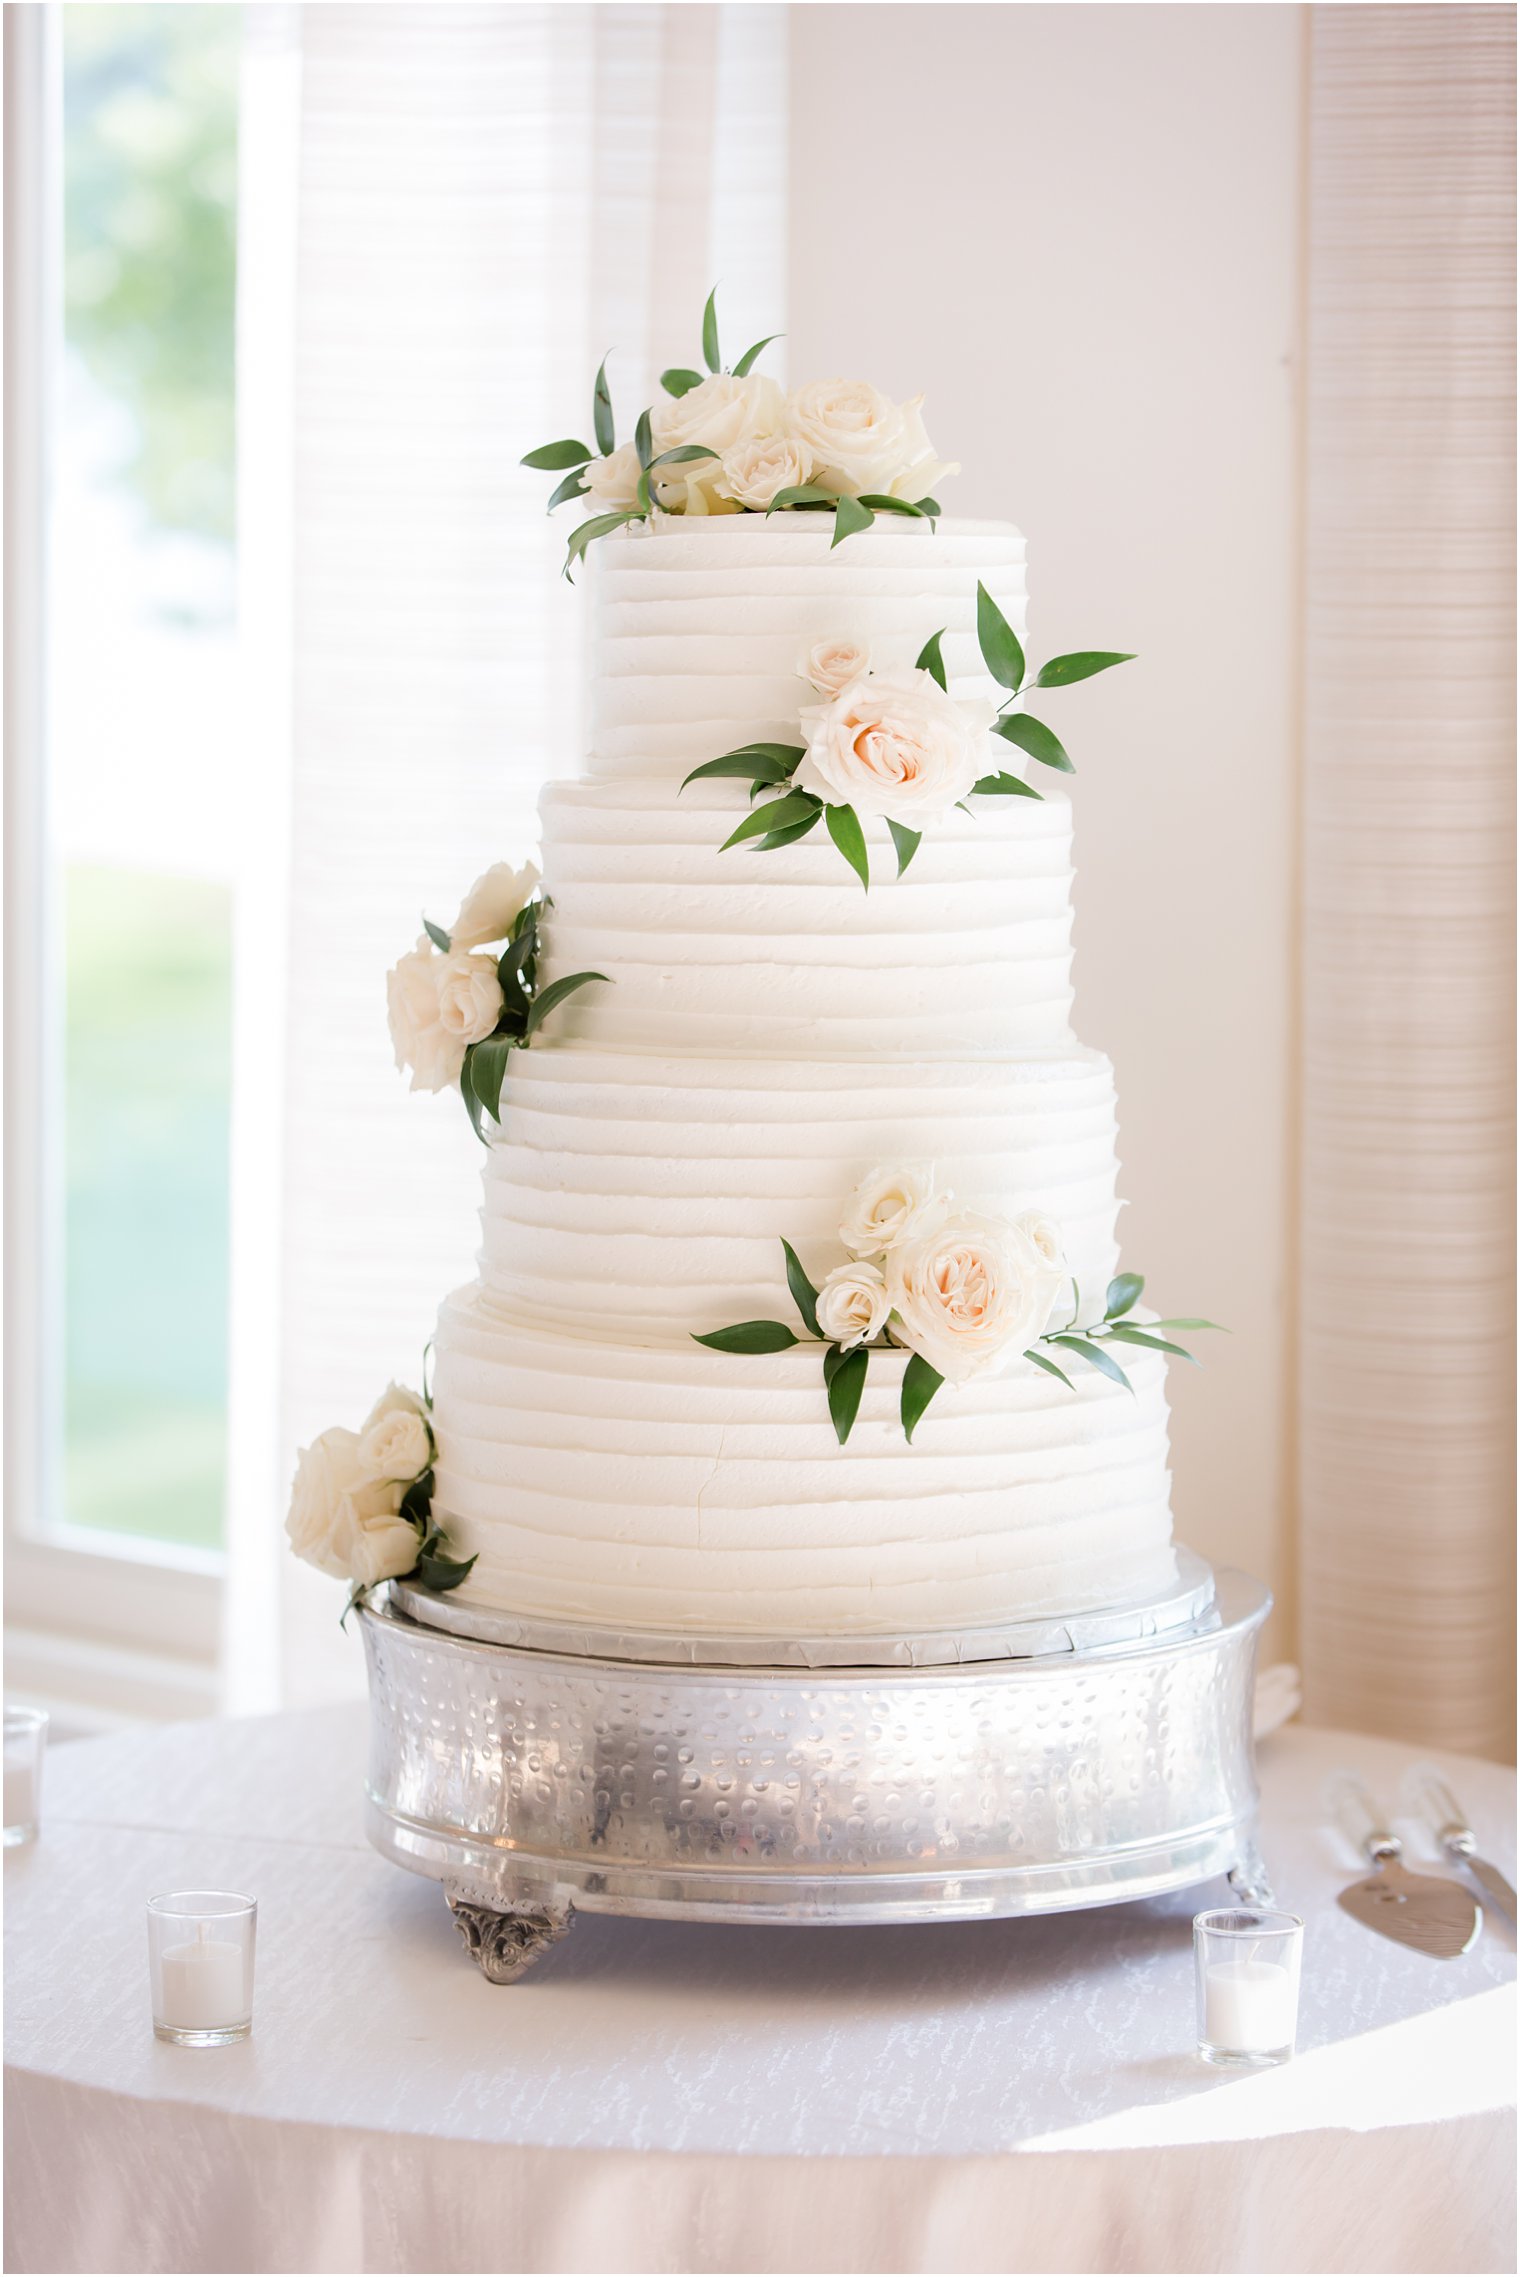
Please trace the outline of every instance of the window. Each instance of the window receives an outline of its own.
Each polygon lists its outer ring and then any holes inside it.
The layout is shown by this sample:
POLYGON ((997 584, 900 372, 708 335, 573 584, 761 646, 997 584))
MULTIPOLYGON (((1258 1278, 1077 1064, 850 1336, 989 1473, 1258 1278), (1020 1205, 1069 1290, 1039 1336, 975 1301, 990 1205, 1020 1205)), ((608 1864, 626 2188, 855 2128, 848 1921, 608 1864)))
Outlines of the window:
POLYGON ((7 696, 7 1366, 8 1681, 73 1702, 108 1692, 115 1713, 209 1705, 227 1471, 230 1121, 237 891, 236 326, 240 8, 152 4, 6 10, 7 696), (108 1650, 143 1665, 102 1687, 80 1663, 108 1650))

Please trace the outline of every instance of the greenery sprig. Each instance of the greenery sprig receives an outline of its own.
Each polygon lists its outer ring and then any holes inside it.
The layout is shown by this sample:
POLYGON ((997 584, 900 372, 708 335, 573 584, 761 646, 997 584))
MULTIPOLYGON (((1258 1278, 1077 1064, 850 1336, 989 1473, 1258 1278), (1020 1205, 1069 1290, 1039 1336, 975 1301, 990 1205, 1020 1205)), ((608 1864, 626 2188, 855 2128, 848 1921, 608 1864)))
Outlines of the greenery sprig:
MULTIPOLYGON (((823 1375, 831 1419, 840 1445, 847 1443, 859 1411, 872 1351, 906 1347, 892 1332, 893 1314, 879 1338, 847 1349, 821 1335, 817 1312, 818 1292, 790 1244, 782 1239, 788 1287, 805 1329, 801 1336, 783 1322, 765 1319, 748 1321, 692 1338, 697 1343, 719 1352, 747 1355, 775 1353, 809 1341, 825 1345, 823 1375)), ((1138 1324, 1130 1318, 1145 1285, 1141 1275, 1121 1272, 1108 1286, 1103 1321, 1078 1331, 1080 1293, 1073 1282, 1073 1316, 1064 1328, 1043 1333, 1035 1343, 1071 1355, 1133 1394, 1133 1384, 1110 1348, 1114 1343, 1161 1352, 1201 1366, 1198 1358, 1161 1331, 1212 1331, 1218 1325, 1200 1318, 1181 1318, 1138 1324)), ((945 1379, 919 1353, 910 1351, 900 1393, 900 1419, 907 1442, 945 1379)), ((1045 1351, 1031 1346, 1022 1356, 1073 1390, 1071 1376, 1045 1351)))
MULTIPOLYGON (((594 382, 592 408, 594 447, 570 437, 537 447, 523 456, 522 465, 562 476, 549 497, 548 512, 567 502, 592 495, 584 473, 597 457, 610 460, 618 446, 605 356, 594 382)), ((647 407, 636 420, 634 440, 640 469, 634 504, 594 515, 571 532, 563 572, 567 580, 591 543, 628 523, 647 520, 656 508, 651 479, 658 469, 720 457, 711 447, 689 443, 658 454, 652 448, 652 411, 647 407)), ((831 549, 856 532, 871 527, 878 512, 936 521, 942 509, 932 497, 912 502, 887 494, 847 495, 808 483, 781 489, 764 510, 767 518, 781 508, 834 514, 831 549)), ((661 385, 668 397, 679 399, 713 376, 749 377, 760 355, 783 335, 769 335, 751 345, 731 367, 722 362, 715 288, 706 301, 702 323, 702 355, 705 371, 686 366, 669 367, 661 375, 661 385)))
MULTIPOLYGON (((744 745, 690 771, 680 790, 700 779, 734 778, 749 782, 751 802, 764 793, 776 793, 750 812, 723 842, 720 851, 745 842, 764 852, 797 843, 822 820, 839 850, 868 891, 871 878, 864 830, 852 805, 828 802, 811 790, 796 787, 793 778, 807 750, 805 745, 761 742, 744 745)), ((977 638, 988 673, 1009 693, 990 730, 1052 770, 1074 774, 1074 764, 1053 731, 1026 713, 1008 709, 1032 689, 1065 688, 1133 658, 1128 652, 1077 651, 1053 658, 1030 677, 1020 642, 997 603, 979 581, 977 589, 977 638)), ((974 782, 974 795, 1042 797, 1036 786, 1007 771, 993 771, 974 782)), ((888 818, 899 878, 906 872, 924 833, 888 818)), ((943 629, 926 641, 915 661, 948 696, 948 680, 942 653, 943 629)))
MULTIPOLYGON (((482 1114, 500 1120, 500 1097, 510 1051, 530 1047, 548 1014, 590 981, 608 982, 606 974, 590 970, 564 976, 540 988, 537 979, 541 914, 553 906, 549 896, 539 893, 525 904, 496 963, 504 1005, 493 1032, 466 1048, 459 1079, 461 1095, 477 1138, 486 1143, 482 1114)), ((450 934, 424 917, 424 929, 436 948, 447 955, 451 947, 450 934)))

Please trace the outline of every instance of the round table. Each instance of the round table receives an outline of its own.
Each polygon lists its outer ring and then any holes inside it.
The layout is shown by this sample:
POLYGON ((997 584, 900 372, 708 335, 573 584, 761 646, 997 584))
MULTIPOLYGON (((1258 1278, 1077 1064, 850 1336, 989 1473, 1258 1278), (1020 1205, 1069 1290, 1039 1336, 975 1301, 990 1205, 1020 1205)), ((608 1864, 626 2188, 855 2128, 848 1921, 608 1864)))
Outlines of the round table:
MULTIPOLYGON (((365 1710, 345 1709, 140 1730, 57 1748, 49 1759, 41 1841, 7 1857, 6 2264, 11 2271, 1486 2271, 1512 2268, 1513 1943, 1491 1917, 1468 1957, 1439 1964, 1373 1935, 1333 1903, 1355 1866, 1321 1824, 1320 1789, 1330 1767, 1349 1763, 1390 1797, 1413 1751, 1390 1742, 1287 1727, 1262 1745, 1263 1847, 1281 1899, 1307 1918, 1299 2060, 1269 2074, 1218 2073, 1193 2057, 1190 1915, 1225 1889, 1044 1919, 861 1929, 746 1928, 587 1917, 516 1987, 487 1986, 467 1959, 438 1889, 382 1862, 361 1832, 365 1710), (156 2042, 148 2013, 144 1900, 154 1891, 210 1885, 253 1893, 260 1908, 254 2036, 237 2047, 189 2051, 156 2042)), ((1495 1765, 1440 1757, 1492 1857, 1507 1865, 1513 1850, 1513 1778, 1495 1765)))

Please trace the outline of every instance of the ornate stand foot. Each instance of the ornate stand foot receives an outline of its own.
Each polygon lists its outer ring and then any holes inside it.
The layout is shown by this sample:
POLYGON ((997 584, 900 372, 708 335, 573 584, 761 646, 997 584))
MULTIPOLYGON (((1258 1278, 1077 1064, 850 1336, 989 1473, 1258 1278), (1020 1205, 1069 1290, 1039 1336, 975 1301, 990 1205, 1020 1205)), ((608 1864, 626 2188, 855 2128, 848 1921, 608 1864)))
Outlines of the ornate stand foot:
POLYGON ((1269 1874, 1254 1839, 1244 1848, 1239 1863, 1228 1872, 1227 1879, 1236 1900, 1245 1907, 1272 1908, 1276 1902, 1269 1874))
POLYGON ((488 1982, 500 1985, 512 1983, 522 1976, 548 1946, 568 1933, 572 1917, 569 1908, 502 1912, 478 1903, 448 1897, 448 1903, 466 1947, 488 1982))

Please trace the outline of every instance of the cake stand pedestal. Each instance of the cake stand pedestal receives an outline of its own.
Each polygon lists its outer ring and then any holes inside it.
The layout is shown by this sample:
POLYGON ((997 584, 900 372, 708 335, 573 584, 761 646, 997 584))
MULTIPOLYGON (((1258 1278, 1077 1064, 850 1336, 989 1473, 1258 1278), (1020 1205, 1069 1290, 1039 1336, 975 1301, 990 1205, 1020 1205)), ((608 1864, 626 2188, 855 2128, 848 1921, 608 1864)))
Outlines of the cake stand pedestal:
POLYGON ((361 1613, 371 1692, 369 1837, 386 1857, 441 1882, 468 1948, 490 1982, 513 1982, 580 1910, 681 1919, 820 1925, 964 1919, 1056 1911, 1151 1896, 1227 1874, 1243 1898, 1269 1895, 1255 1840, 1257 1797, 1251 1746, 1255 1645, 1271 1599, 1260 1583, 1180 1553, 1178 1586, 1164 1599, 1064 1621, 901 1639, 682 1639, 573 1630, 480 1612, 405 1584, 361 1613))

